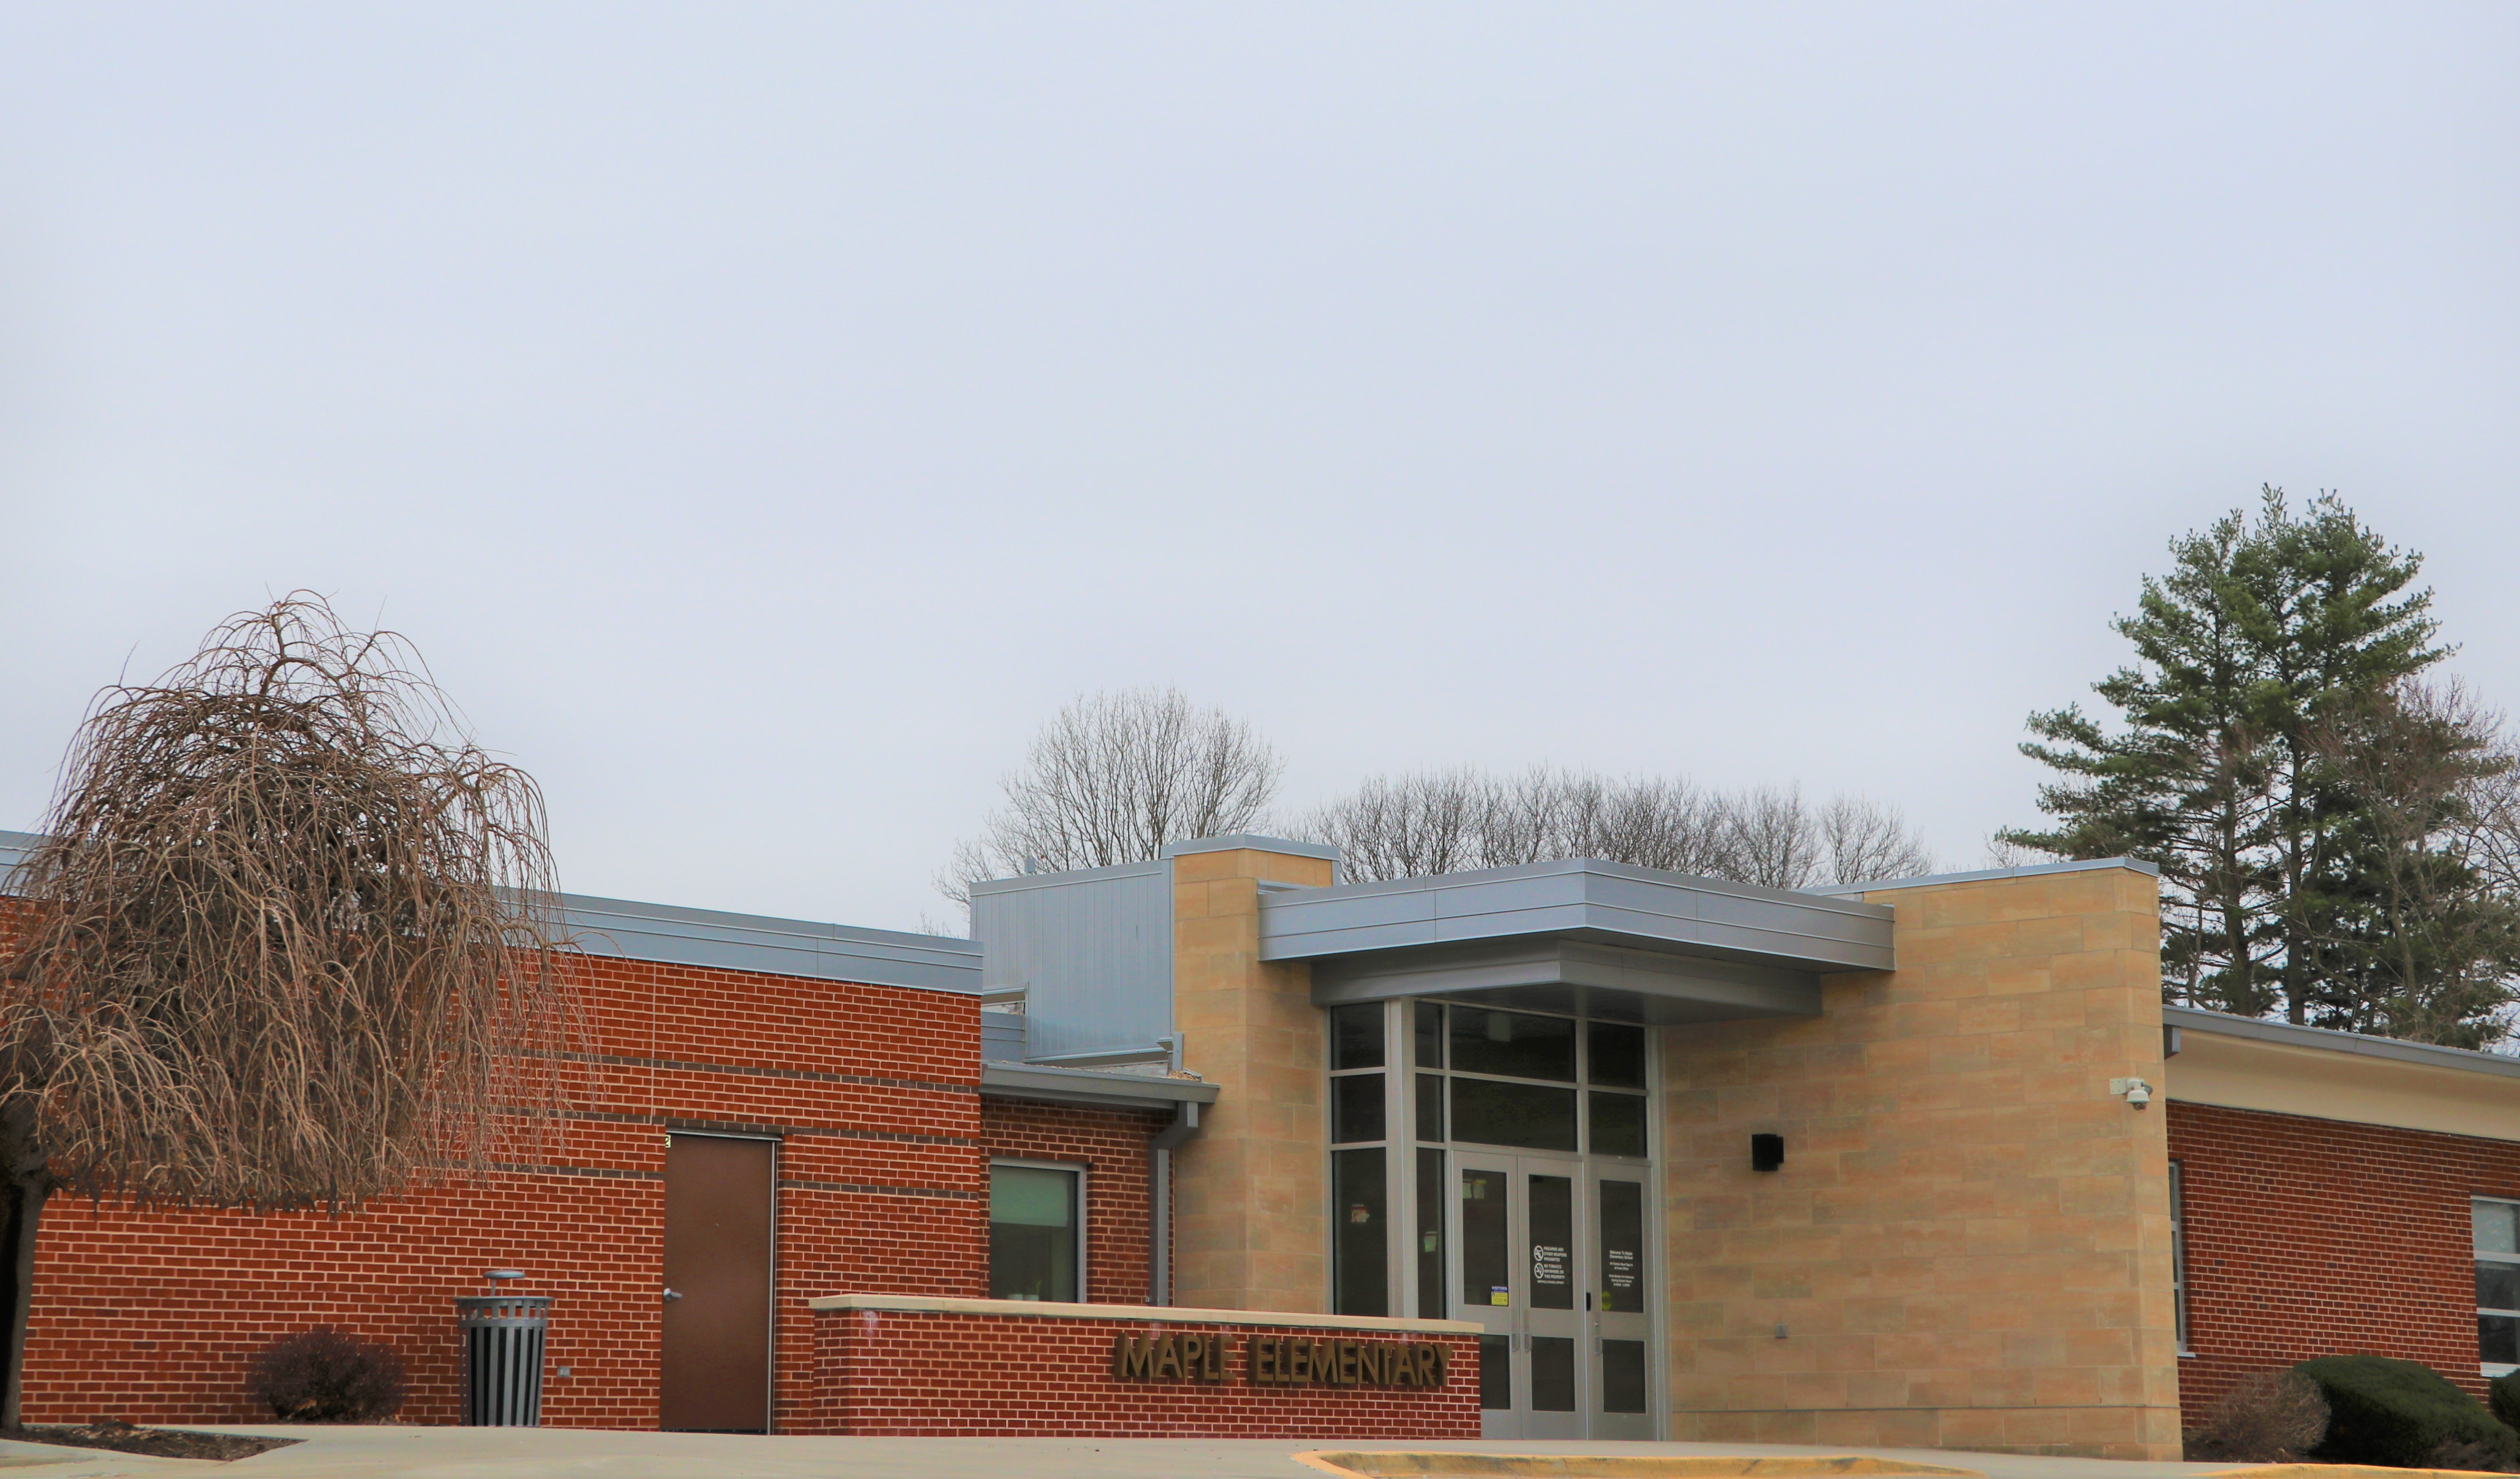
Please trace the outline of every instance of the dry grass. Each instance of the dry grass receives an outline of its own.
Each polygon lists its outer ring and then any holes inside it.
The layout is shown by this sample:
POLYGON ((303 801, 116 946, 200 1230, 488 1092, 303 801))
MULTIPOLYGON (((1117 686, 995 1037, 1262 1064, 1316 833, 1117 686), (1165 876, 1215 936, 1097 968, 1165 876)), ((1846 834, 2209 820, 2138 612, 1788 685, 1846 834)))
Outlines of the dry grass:
POLYGON ((90 1195, 252 1207, 353 1206, 445 1168, 483 1168, 519 1142, 537 1142, 567 1098, 561 1071, 576 1034, 574 988, 557 923, 541 795, 527 775, 483 753, 400 637, 347 632, 321 599, 300 593, 220 626, 194 658, 151 685, 110 688, 92 707, 68 757, 43 842, 16 879, 32 915, 21 949, 0 974, 0 1113, 32 1130, 55 1186, 90 1195))

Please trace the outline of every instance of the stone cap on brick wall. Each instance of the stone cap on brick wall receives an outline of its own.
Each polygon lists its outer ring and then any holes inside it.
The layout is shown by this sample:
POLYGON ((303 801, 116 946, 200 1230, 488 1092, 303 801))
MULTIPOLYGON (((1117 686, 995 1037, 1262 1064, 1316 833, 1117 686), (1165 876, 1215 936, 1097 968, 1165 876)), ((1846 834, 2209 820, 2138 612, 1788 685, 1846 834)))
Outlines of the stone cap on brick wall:
POLYGON ((1263 1311, 856 1293, 845 1293, 809 1300, 808 1307, 816 1312, 855 1310, 953 1314, 1017 1318, 1132 1321, 1185 1324, 1230 1324, 1453 1335, 1482 1334, 1484 1327, 1476 1322, 1445 1320, 1405 1319, 1263 1311))

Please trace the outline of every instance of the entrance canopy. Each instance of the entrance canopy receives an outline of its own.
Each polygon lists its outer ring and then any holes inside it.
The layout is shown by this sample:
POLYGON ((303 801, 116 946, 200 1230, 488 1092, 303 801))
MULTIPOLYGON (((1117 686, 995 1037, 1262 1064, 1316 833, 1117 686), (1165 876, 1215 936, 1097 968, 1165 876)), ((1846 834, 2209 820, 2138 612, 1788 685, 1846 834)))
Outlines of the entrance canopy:
POLYGON ((1316 1005, 1436 996, 1657 1024, 1819 1014, 1822 973, 1893 969, 1892 909, 1849 899, 1765 888, 1591 860, 1568 860, 1442 876, 1265 892, 1260 902, 1260 959, 1310 962, 1316 1005))

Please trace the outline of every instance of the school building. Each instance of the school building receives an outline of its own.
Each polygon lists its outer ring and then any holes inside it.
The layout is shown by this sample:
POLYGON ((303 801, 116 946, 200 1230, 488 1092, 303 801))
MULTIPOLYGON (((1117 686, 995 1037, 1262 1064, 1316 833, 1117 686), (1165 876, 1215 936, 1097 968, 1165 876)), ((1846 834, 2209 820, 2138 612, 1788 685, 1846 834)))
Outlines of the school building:
MULTIPOLYGON (((1582 860, 1394 882, 1346 883, 1329 848, 1238 835, 1176 844, 1157 862, 980 884, 968 940, 575 897, 565 902, 590 1021, 583 1092, 539 1160, 340 1215, 143 1209, 56 1198, 44 1217, 26 1356, 27 1421, 249 1422, 246 1363, 267 1341, 324 1322, 393 1343, 415 1376, 405 1420, 455 1421, 459 1354, 451 1302, 501 1267, 552 1301, 545 1423, 799 1433, 1675 1438, 2177 1457, 2181 1429, 2238 1376, 2343 1350, 2414 1358, 2471 1388, 2520 1362, 2520 1060, 2163 1007, 2157 879, 2142 864, 2077 863, 1795 893, 1582 860)), ((0 870, 35 839, 0 832, 0 870)))

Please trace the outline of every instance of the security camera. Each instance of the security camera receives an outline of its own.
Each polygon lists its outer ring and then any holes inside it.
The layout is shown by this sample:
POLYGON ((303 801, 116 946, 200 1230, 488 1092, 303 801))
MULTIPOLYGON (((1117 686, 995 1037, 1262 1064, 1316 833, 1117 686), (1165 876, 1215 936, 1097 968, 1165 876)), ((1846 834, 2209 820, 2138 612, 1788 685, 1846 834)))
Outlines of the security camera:
POLYGON ((2139 1079, 2132 1082, 2125 1096, 2130 1105, 2138 1109, 2141 1109, 2150 1102, 2151 1093, 2149 1086, 2139 1079))

